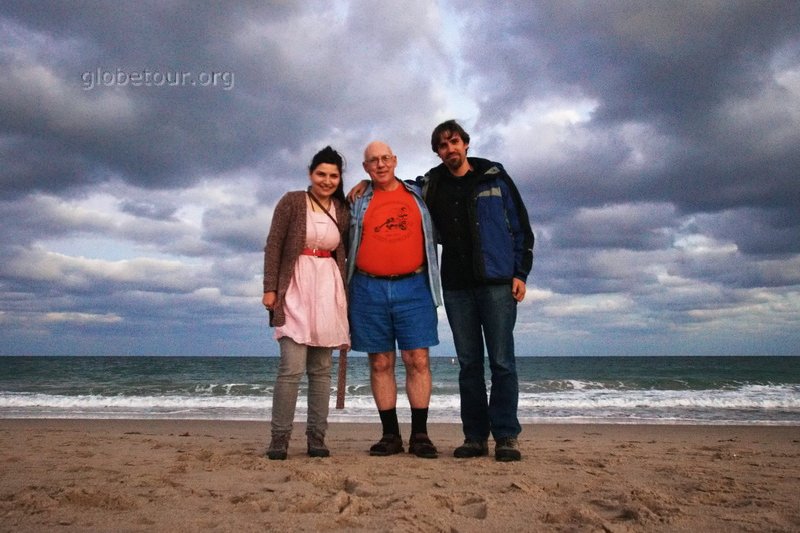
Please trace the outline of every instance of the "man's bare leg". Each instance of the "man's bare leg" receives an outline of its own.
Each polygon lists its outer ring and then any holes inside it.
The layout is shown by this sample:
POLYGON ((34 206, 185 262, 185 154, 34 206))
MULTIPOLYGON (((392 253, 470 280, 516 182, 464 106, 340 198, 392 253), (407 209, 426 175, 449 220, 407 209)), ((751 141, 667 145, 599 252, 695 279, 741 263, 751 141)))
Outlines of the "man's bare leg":
POLYGON ((438 457, 438 451, 428 437, 427 430, 428 407, 430 402, 432 387, 432 378, 431 374, 428 348, 417 349, 400 351, 406 368, 406 390, 411 408, 412 427, 408 450, 419 457, 428 458, 434 458, 438 457))
POLYGON ((428 408, 430 402, 432 387, 432 378, 431 374, 428 348, 420 348, 409 350, 402 350, 401 354, 406 370, 406 390, 411 408, 428 408))
POLYGON ((368 355, 370 364, 370 379, 372 391, 378 410, 382 411, 396 408, 397 388, 395 374, 395 369, 396 353, 392 351, 390 352, 371 353, 368 355))
POLYGON ((396 352, 369 353, 370 367, 370 380, 374 399, 378 408, 382 426, 382 439, 370 448, 370 455, 379 456, 386 456, 404 452, 396 410, 397 390, 395 372, 396 352))

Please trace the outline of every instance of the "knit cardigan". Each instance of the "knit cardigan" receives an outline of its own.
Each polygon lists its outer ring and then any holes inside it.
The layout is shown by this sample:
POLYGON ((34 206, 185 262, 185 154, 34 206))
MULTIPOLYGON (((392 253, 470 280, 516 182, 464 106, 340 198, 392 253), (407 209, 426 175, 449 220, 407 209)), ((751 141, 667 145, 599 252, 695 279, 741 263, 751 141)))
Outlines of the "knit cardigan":
MULTIPOLYGON (((284 299, 293 274, 294 267, 300 254, 306 246, 307 225, 306 220, 308 196, 305 191, 293 191, 284 195, 275 208, 270 229, 265 246, 263 292, 276 291, 277 297, 274 307, 270 312, 270 326, 283 326, 285 322, 284 299)), ((333 198, 335 206, 337 224, 340 235, 340 242, 333 254, 340 272, 343 283, 346 283, 345 262, 347 253, 345 245, 349 230, 350 214, 348 206, 333 198)))

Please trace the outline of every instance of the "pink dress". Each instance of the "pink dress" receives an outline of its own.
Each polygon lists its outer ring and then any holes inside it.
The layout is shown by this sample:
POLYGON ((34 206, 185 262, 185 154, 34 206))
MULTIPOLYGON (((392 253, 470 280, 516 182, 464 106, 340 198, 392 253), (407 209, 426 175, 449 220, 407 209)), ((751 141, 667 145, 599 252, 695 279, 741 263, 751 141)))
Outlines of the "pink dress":
MULTIPOLYGON (((275 328, 275 339, 286 336, 300 344, 321 347, 336 347, 349 348, 350 342, 345 289, 336 261, 332 258, 323 258, 307 255, 300 255, 297 260, 289 286, 285 295, 284 305, 286 320, 284 325, 275 328)), ((337 226, 325 213, 318 213, 307 207, 307 224, 306 247, 324 250, 333 250, 339 245, 340 237, 337 226)), ((336 217, 335 208, 331 205, 331 215, 336 217)))

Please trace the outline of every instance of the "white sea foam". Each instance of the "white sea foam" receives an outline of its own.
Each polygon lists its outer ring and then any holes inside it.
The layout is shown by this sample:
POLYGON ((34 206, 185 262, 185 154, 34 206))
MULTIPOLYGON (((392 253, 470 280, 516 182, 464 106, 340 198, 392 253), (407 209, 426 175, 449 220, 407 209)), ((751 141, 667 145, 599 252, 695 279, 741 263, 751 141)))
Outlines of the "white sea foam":
MULTIPOLYGON (((580 387, 544 392, 521 392, 519 399, 519 416, 522 421, 567 421, 574 420, 602 422, 703 423, 800 423, 800 386, 784 386, 751 385, 729 390, 618 390, 580 387)), ((264 420, 270 417, 272 399, 270 394, 235 394, 206 390, 193 394, 135 395, 55 395, 40 393, 0 392, 0 418, 46 417, 57 418, 182 418, 264 420)), ((335 393, 331 397, 331 421, 375 422, 377 415, 374 402, 368 388, 360 385, 348 388, 345 410, 334 409, 335 393)), ((456 391, 432 396, 429 420, 436 422, 460 422, 460 397, 456 391)), ((398 394, 398 409, 401 420, 407 421, 409 408, 405 394, 398 394)), ((302 392, 297 405, 297 421, 305 420, 306 399, 302 392)))

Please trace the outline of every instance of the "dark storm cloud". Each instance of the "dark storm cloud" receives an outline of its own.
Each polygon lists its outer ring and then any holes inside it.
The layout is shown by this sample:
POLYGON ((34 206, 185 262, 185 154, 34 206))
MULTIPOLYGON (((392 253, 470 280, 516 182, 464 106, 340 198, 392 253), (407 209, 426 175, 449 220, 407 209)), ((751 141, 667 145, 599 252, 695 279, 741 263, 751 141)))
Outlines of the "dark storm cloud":
POLYGON ((672 234, 666 229, 674 222, 674 210, 668 206, 647 204, 635 205, 610 206, 603 208, 582 210, 557 226, 552 235, 552 239, 561 247, 596 248, 658 249, 672 246, 672 234))
POLYGON ((139 217, 157 220, 172 220, 178 207, 171 205, 158 205, 148 202, 129 200, 125 200, 119 203, 121 211, 139 217))
MULTIPOLYGON (((545 100, 554 94, 590 99, 598 104, 585 128, 597 141, 566 155, 564 164, 539 166, 536 181, 528 186, 541 199, 544 215, 573 206, 594 206, 625 201, 670 202, 686 214, 752 207, 785 209, 800 200, 796 186, 800 139, 797 111, 797 80, 775 80, 776 73, 800 66, 800 5, 796 2, 686 2, 543 2, 484 5, 480 15, 470 17, 467 62, 474 73, 480 72, 486 103, 482 106, 479 124, 487 126, 514 116, 530 101, 545 100), (647 168, 631 176, 623 165, 630 155, 631 144, 619 138, 619 132, 632 124, 646 125, 643 138, 653 137, 647 168), (485 26, 491 19, 492 32, 485 26)), ((800 235, 797 219, 767 246, 792 253, 800 235)), ((742 242, 743 249, 755 250, 754 242, 742 242)))
POLYGON ((267 228, 268 221, 264 215, 264 210, 260 207, 243 208, 239 206, 224 206, 210 209, 206 212, 203 219, 204 230, 204 240, 224 246, 228 250, 240 253, 245 253, 264 248, 265 242, 264 228, 267 228))
POLYGON ((397 76, 397 66, 418 66, 415 54, 426 55, 434 43, 424 34, 425 22, 410 29, 414 14, 398 6, 372 6, 338 13, 330 6, 281 2, 226 5, 190 2, 116 4, 107 2, 51 3, 40 4, 12 3, 4 7, 1 19, 10 49, 0 56, 5 75, 0 80, 0 124, 6 134, 0 148, 15 165, 0 181, 3 192, 20 193, 29 190, 58 191, 118 176, 132 184, 150 188, 179 188, 195 182, 200 176, 248 167, 255 168, 278 157, 281 149, 296 150, 311 136, 327 136, 330 129, 353 128, 367 138, 371 126, 352 122, 374 116, 376 107, 387 117, 407 110, 401 91, 426 96, 430 81, 421 76, 397 76), (389 22, 376 34, 373 20, 384 17, 389 22), (47 163, 29 154, 48 154, 47 163))
POLYGON ((0 172, 0 190, 5 198, 22 195, 31 190, 45 190, 59 192, 76 184, 88 184, 93 182, 92 168, 95 166, 84 155, 72 152, 69 147, 43 139, 37 139, 22 135, 10 135, 0 139, 0 158, 5 166, 0 172), (46 158, 41 154, 47 154, 46 158))
POLYGON ((685 124, 699 123, 729 98, 755 94, 761 90, 776 52, 792 46, 800 33, 800 6, 792 0, 765 4, 759 2, 661 1, 585 3, 576 1, 486 4, 470 20, 474 37, 467 40, 472 53, 465 55, 485 77, 487 85, 483 88, 491 99, 487 106, 495 115, 512 114, 527 95, 551 92, 570 92, 599 99, 602 103, 596 119, 614 121, 654 118, 668 126, 678 126, 685 135, 685 124), (492 20, 492 32, 483 25, 492 20))
MULTIPOLYGON (((277 23, 290 12, 280 3, 254 11, 248 7, 222 10, 218 4, 196 3, 115 4, 101 3, 52 3, 33 5, 18 2, 4 9, 3 26, 26 43, 14 54, 7 52, 1 56, 5 72, 0 85, 0 123, 7 134, 2 148, 16 164, 11 175, 6 174, 2 183, 4 190, 58 190, 115 175, 140 186, 160 188, 179 187, 195 181, 199 175, 253 164, 265 157, 264 149, 280 143, 296 144, 304 128, 286 127, 299 119, 291 113, 294 103, 281 89, 281 71, 264 72, 246 67, 235 41, 238 32, 249 23, 251 14, 277 23), (36 157, 17 157, 24 154, 48 154, 47 163, 36 157)), ((274 46, 266 38, 260 49, 260 62, 268 65, 274 46)))
MULTIPOLYGON (((463 122, 473 137, 470 154, 502 161, 521 190, 536 234, 534 270, 528 280, 530 297, 520 306, 518 334, 530 353, 602 353, 681 352, 736 352, 743 329, 781 340, 781 354, 797 342, 800 223, 797 171, 800 161, 800 7, 797 2, 623 1, 611 2, 381 2, 303 2, 3 2, 0 15, 0 346, 11 353, 107 353, 111 344, 121 353, 264 353, 268 332, 260 305, 262 252, 274 205, 286 191, 306 188, 310 155, 330 143, 346 157, 345 187, 362 179, 361 153, 369 140, 385 139, 399 155, 401 177, 418 175, 439 162, 427 144, 432 126, 454 116, 463 122)), ((449 329, 441 327, 444 351, 449 356, 449 329)))
POLYGON ((15 201, 0 202, 0 217, 4 222, 0 229, 1 243, 17 247, 35 244, 39 241, 90 235, 101 235, 105 238, 132 242, 166 251, 186 253, 194 236, 192 228, 166 214, 174 212, 174 208, 137 203, 137 209, 130 209, 131 201, 121 203, 123 212, 135 211, 136 218, 116 217, 89 210, 72 208, 52 197, 29 196, 15 201), (162 218, 151 216, 160 212, 162 218), (143 217, 141 210, 149 209, 143 217))
POLYGON ((25 246, 34 242, 38 239, 56 238, 82 231, 103 233, 110 229, 111 221, 93 214, 83 215, 65 207, 52 198, 32 197, 28 197, 12 201, 0 201, 0 218, 3 222, 0 232, 3 244, 10 244, 16 246, 25 246))
POLYGON ((780 255, 800 253, 800 234, 798 230, 800 215, 799 204, 795 201, 791 207, 770 209, 757 209, 751 208, 733 211, 724 212, 715 217, 702 216, 698 218, 698 223, 702 228, 718 238, 736 242, 743 253, 757 255, 780 255))

